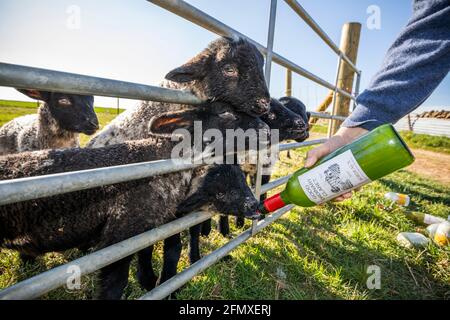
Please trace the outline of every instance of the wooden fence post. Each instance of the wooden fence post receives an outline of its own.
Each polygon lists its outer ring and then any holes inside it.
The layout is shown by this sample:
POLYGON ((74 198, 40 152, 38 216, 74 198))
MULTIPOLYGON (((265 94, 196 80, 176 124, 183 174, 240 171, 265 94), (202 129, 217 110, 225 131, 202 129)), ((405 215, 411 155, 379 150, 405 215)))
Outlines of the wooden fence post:
MULTIPOLYGON (((328 107, 331 103, 333 98, 333 91, 330 91, 323 101, 316 107, 315 111, 318 112, 324 112, 328 107)), ((311 126, 316 123, 320 119, 318 118, 311 118, 309 122, 310 126, 311 126)))
POLYGON ((286 69, 286 88, 285 95, 289 97, 293 96, 292 95, 292 71, 290 69, 286 69))
MULTIPOLYGON (((341 36, 340 49, 355 65, 356 63, 361 30, 361 24, 359 23, 352 22, 344 24, 341 36)), ((348 92, 352 92, 354 78, 355 74, 351 67, 346 62, 341 59, 340 64, 339 72, 337 80, 337 87, 348 92)), ((347 116, 349 113, 350 103, 350 99, 337 93, 336 92, 335 101, 333 104, 332 115, 347 116)), ((328 130, 329 136, 337 132, 342 122, 338 120, 330 120, 328 130)))

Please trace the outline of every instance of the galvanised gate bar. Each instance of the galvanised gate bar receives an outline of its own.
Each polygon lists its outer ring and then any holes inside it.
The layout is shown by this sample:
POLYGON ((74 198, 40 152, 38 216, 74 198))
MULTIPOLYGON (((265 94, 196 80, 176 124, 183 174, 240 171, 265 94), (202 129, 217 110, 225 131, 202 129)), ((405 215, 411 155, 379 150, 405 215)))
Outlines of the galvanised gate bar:
MULTIPOLYGON (((186 104, 198 104, 203 103, 197 97, 187 92, 140 84, 18 65, 0 63, 0 86, 19 88, 28 88, 77 94, 93 95, 186 104)), ((168 159, 163 160, 34 177, 0 181, 0 205, 7 204, 81 190, 194 168, 200 165, 168 159)), ((33 299, 66 284, 68 267, 75 265, 79 267, 82 275, 91 273, 164 239, 209 219, 214 216, 214 212, 193 212, 179 219, 82 257, 64 265, 52 269, 0 291, 0 299, 33 299)), ((271 64, 274 62, 332 91, 334 102, 338 94, 355 101, 355 95, 336 86, 342 59, 357 76, 354 93, 358 93, 361 73, 352 62, 334 43, 296 0, 284 0, 317 34, 339 57, 335 84, 329 83, 273 51, 273 45, 277 4, 277 0, 271 0, 268 36, 268 42, 265 47, 182 0, 147 0, 152 3, 221 36, 239 36, 248 39, 266 56, 265 74, 267 83, 270 83, 271 64)), ((183 271, 146 294, 140 299, 161 299, 167 296, 261 230, 275 221, 293 208, 290 204, 258 222, 222 247, 214 251, 183 271)), ((286 183, 290 175, 278 179, 261 186, 261 165, 259 161, 255 193, 256 197, 286 183)), ((326 138, 298 143, 280 144, 279 152, 324 143, 326 138)), ((311 112, 312 117, 343 121, 346 117, 316 112, 311 112)))

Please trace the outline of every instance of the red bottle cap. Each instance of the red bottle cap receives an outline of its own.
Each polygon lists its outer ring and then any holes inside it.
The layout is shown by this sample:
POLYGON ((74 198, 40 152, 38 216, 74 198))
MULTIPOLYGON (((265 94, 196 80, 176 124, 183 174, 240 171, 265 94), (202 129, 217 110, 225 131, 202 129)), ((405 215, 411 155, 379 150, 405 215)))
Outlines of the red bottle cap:
POLYGON ((260 207, 259 211, 263 214, 275 211, 285 206, 286 205, 279 194, 275 194, 264 201, 260 207))

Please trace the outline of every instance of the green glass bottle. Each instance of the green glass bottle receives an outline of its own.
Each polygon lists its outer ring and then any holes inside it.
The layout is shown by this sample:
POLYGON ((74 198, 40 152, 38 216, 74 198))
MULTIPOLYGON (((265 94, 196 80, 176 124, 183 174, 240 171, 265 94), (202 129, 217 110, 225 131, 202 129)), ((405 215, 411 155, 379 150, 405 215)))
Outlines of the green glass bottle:
POLYGON ((284 191, 267 199, 260 204, 259 211, 263 214, 274 211, 288 204, 294 204, 304 207, 309 207, 326 202, 340 195, 385 176, 412 163, 415 158, 398 133, 391 124, 385 124, 360 137, 351 143, 336 150, 320 160, 311 169, 303 168, 295 172, 288 182, 284 191))

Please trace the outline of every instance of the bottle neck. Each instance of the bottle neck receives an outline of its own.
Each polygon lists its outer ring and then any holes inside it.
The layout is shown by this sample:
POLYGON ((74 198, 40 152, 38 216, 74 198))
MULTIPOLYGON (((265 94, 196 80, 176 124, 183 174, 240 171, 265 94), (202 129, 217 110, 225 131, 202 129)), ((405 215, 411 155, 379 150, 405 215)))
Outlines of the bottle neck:
POLYGON ((273 212, 285 206, 286 206, 286 204, 281 197, 280 193, 278 193, 268 198, 262 202, 261 202, 259 206, 259 210, 261 214, 266 214, 270 212, 273 212))

